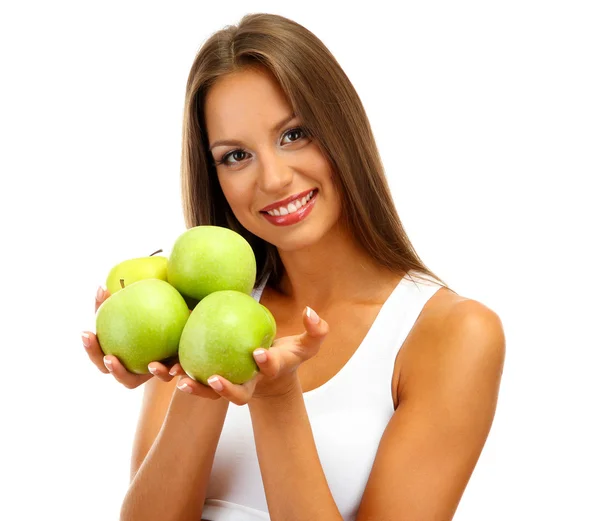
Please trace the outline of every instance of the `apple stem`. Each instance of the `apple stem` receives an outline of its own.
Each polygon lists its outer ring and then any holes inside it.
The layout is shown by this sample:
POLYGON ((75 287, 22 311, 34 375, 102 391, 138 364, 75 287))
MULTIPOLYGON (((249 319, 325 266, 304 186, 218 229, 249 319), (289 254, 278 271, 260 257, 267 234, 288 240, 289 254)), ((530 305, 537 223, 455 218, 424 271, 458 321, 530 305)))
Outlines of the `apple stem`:
POLYGON ((125 286, 124 281, 125 280, 121 278, 120 281, 120 283, 122 290, 125 286))
POLYGON ((156 251, 149 255, 152 256, 163 251, 164 250, 160 249, 156 251))

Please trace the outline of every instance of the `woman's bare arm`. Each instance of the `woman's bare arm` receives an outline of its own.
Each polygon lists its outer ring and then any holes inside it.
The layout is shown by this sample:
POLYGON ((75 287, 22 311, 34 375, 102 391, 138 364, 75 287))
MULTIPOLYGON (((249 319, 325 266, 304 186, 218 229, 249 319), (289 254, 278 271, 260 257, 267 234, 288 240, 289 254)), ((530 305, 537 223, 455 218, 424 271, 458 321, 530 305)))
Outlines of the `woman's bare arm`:
POLYGON ((424 343, 405 357, 399 405, 383 435, 356 520, 392 519, 448 521, 452 519, 488 436, 495 413, 505 354, 505 338, 502 323, 495 313, 476 301, 463 301, 456 305, 424 343))
POLYGON ((214 456, 225 418, 229 402, 221 398, 216 400, 190 395, 179 391, 175 388, 176 380, 167 383, 152 379, 146 385, 143 402, 132 454, 131 484, 124 499, 121 511, 121 521, 153 520, 168 521, 198 521, 201 517, 202 509, 214 456))

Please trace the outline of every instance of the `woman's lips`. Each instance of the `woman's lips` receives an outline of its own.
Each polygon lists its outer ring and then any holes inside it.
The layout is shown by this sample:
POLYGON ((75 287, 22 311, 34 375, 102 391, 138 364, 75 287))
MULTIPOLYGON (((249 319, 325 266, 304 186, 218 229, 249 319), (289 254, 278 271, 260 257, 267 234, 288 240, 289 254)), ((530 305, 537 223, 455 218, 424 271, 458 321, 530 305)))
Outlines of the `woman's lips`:
POLYGON ((316 191, 316 188, 312 188, 312 189, 301 192, 293 196, 287 198, 279 202, 268 205, 259 211, 263 212, 270 211, 282 207, 286 208, 288 205, 290 203, 297 200, 300 200, 311 193, 316 191))
POLYGON ((318 195, 318 191, 315 191, 311 199, 302 207, 294 212, 284 215, 274 216, 265 212, 261 212, 265 219, 276 226, 286 226, 298 223, 300 221, 306 218, 313 208, 318 195))

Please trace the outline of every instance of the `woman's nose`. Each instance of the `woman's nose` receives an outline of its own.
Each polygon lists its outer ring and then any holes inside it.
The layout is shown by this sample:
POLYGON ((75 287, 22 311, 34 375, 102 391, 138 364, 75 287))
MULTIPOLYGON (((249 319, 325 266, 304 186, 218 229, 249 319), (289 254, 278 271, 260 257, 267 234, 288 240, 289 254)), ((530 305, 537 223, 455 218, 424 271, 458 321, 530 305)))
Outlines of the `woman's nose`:
POLYGON ((285 187, 291 183, 293 178, 293 171, 289 164, 282 158, 275 153, 272 153, 262 157, 260 161, 259 186, 265 193, 280 193, 284 191, 285 187))

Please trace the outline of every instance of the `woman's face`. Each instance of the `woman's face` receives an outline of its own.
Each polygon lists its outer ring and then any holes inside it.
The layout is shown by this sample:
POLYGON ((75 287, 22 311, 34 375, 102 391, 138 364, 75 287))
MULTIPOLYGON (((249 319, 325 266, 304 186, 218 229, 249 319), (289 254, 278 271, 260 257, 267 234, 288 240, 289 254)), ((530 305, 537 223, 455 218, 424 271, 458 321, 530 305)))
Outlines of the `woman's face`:
POLYGON ((282 250, 289 251, 305 247, 320 240, 339 220, 341 207, 331 179, 332 171, 328 162, 317 144, 308 137, 302 128, 302 121, 293 115, 292 110, 278 84, 269 73, 257 70, 246 70, 223 77, 210 90, 205 101, 205 115, 210 151, 215 162, 220 186, 235 216, 246 229, 282 250))

